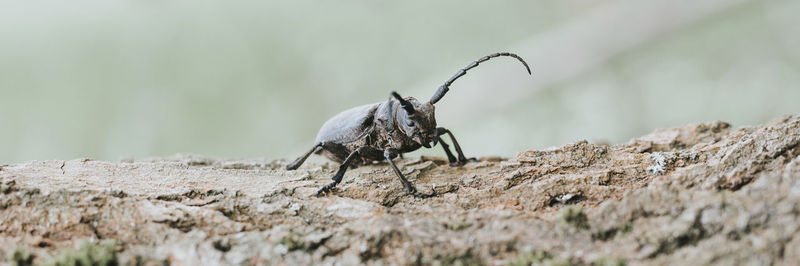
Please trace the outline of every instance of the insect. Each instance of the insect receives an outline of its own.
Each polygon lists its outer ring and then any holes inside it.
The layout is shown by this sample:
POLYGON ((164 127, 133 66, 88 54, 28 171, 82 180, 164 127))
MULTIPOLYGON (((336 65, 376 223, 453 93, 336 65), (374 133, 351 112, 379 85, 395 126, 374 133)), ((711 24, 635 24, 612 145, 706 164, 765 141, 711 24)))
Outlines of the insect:
POLYGON ((522 62, 530 76, 531 71, 527 63, 520 57, 514 53, 501 52, 482 57, 461 69, 437 89, 428 102, 421 102, 412 97, 403 98, 394 90, 387 101, 359 106, 342 112, 326 121, 320 129, 313 147, 307 152, 286 166, 286 170, 296 170, 313 153, 322 155, 341 164, 333 177, 333 181, 319 189, 315 195, 319 196, 325 194, 341 182, 348 167, 370 162, 386 160, 402 183, 405 192, 417 197, 424 198, 435 196, 435 190, 429 194, 421 193, 406 179, 393 160, 399 155, 417 150, 422 147, 431 148, 440 143, 448 158, 450 166, 462 166, 468 162, 451 131, 443 127, 438 127, 434 113, 435 109, 434 105, 447 93, 451 84, 471 69, 492 58, 503 56, 512 57, 522 62), (440 137, 446 133, 452 141, 458 157, 453 156, 448 144, 440 137))

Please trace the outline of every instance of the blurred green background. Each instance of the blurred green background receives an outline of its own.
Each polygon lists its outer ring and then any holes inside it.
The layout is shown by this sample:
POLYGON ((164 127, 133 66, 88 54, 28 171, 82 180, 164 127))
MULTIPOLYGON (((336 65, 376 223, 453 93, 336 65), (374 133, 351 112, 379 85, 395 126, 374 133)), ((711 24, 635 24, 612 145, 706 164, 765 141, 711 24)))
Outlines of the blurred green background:
MULTIPOLYGON (((800 1, 699 0, 690 2, 659 0, 434 1, 224 1, 80 0, 76 1, 4 1, 0 3, 0 162, 88 157, 109 160, 195 153, 221 157, 295 158, 312 145, 318 129, 326 119, 347 108, 387 99, 391 90, 427 100, 438 85, 471 61, 495 51, 517 52, 533 67, 534 76, 528 76, 518 63, 505 57, 491 60, 458 81, 437 107, 437 121, 455 133, 468 156, 498 155, 507 156, 529 149, 541 149, 582 139, 619 143, 659 128, 720 119, 738 126, 763 123, 784 114, 800 113, 800 1)), ((439 147, 423 153, 442 155, 439 147)))

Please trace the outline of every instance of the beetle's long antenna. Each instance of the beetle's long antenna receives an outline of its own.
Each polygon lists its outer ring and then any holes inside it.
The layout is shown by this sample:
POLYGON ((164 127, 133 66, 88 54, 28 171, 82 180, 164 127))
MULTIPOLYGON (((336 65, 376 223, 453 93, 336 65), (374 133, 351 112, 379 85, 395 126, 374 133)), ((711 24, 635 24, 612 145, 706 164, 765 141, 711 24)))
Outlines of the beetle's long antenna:
POLYGON ((392 96, 397 99, 400 103, 401 107, 405 109, 409 117, 411 117, 415 114, 415 110, 412 104, 406 100, 402 98, 399 94, 394 91, 391 92, 392 96))
POLYGON ((528 65, 522 58, 517 55, 513 53, 503 52, 495 53, 481 58, 473 62, 460 70, 443 84, 437 90, 429 101, 432 104, 434 104, 440 100, 449 90, 449 86, 456 80, 462 76, 466 74, 467 71, 477 66, 481 63, 487 61, 492 58, 502 56, 506 56, 513 57, 519 60, 525 67, 530 76, 531 71, 528 65))

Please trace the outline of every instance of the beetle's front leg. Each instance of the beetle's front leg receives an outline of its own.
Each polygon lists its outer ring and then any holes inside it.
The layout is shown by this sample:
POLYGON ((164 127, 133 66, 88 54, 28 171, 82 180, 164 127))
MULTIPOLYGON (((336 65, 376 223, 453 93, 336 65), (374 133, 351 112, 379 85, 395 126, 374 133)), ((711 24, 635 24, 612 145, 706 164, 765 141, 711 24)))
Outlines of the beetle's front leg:
MULTIPOLYGON (((436 142, 440 143, 448 158, 448 159, 450 166, 458 166, 457 160, 450 150, 449 145, 442 139, 437 139, 436 142)), ((436 138, 439 138, 437 135, 436 138)))
POLYGON ((333 177, 333 182, 326 185, 317 191, 316 196, 319 196, 328 192, 339 183, 341 182, 345 173, 349 166, 357 156, 359 156, 363 147, 361 147, 349 154, 340 166, 337 172, 333 177))
POLYGON ((384 152, 384 156, 391 166, 396 175, 398 176, 404 188, 404 191, 416 197, 422 198, 426 198, 431 197, 436 195, 435 189, 429 194, 425 194, 418 192, 414 186, 407 180, 399 169, 393 161, 392 159, 398 154, 394 149, 386 149, 384 152))
POLYGON ((436 128, 436 133, 438 140, 441 144, 447 155, 451 166, 460 166, 466 164, 468 161, 464 155, 459 144, 453 135, 448 129, 442 127, 436 128), (448 134, 454 145, 458 156, 457 160, 454 156, 453 156, 449 148, 450 147, 446 143, 440 136, 446 134, 448 134))

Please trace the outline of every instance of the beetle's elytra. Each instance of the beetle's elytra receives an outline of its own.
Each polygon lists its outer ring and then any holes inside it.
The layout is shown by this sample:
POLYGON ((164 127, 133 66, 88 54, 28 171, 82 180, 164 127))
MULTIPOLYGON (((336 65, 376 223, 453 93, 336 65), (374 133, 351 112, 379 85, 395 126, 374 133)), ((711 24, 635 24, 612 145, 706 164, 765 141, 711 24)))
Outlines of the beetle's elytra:
POLYGON ((319 131, 314 145, 309 151, 286 166, 287 171, 297 169, 312 153, 321 154, 341 164, 331 183, 324 186, 317 192, 318 196, 328 192, 340 182, 349 166, 366 162, 387 160, 404 187, 404 191, 417 197, 425 198, 435 195, 435 191, 429 194, 420 193, 406 179, 392 160, 400 154, 414 151, 422 147, 430 148, 438 143, 443 147, 451 166, 460 166, 466 164, 467 160, 452 133, 446 128, 438 127, 435 118, 435 104, 446 94, 451 84, 469 70, 490 59, 501 56, 509 56, 521 61, 530 75, 531 73, 529 66, 521 57, 512 53, 503 52, 489 55, 476 60, 460 70, 437 89, 429 101, 421 102, 412 97, 403 98, 395 92, 391 92, 391 96, 387 101, 359 106, 340 113, 326 121, 319 131), (445 134, 449 135, 457 152, 457 158, 452 153, 448 145, 440 136, 445 134))

